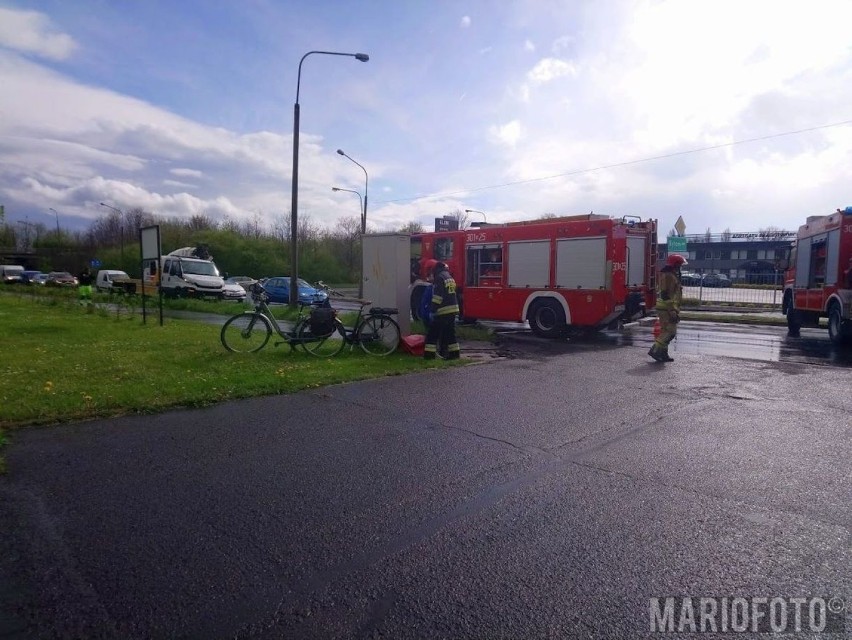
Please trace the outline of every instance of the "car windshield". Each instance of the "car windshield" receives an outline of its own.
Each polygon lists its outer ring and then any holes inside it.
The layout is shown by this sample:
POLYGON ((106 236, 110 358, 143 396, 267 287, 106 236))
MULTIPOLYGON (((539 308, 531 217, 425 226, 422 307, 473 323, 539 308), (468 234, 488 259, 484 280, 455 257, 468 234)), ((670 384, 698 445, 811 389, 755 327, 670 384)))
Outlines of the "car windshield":
POLYGON ((197 261, 182 261, 182 267, 183 273, 187 274, 211 276, 218 276, 219 274, 215 265, 211 262, 197 261))
MULTIPOLYGON (((273 286, 277 286, 289 288, 290 280, 290 276, 283 276, 275 279, 276 281, 273 286)), ((314 287, 309 283, 301 278, 297 279, 299 289, 308 288, 313 289, 314 287)))

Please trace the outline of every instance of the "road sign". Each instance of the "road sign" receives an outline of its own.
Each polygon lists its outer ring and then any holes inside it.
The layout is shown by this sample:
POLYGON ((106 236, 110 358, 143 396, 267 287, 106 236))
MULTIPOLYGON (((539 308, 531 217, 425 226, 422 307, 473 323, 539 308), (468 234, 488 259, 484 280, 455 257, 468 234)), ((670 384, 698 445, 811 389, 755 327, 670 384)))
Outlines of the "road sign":
POLYGON ((674 226, 675 230, 677 231, 679 236, 683 236, 685 232, 686 227, 682 217, 680 215, 674 226))
POLYGON ((447 216, 443 218, 435 218, 435 232, 444 231, 458 231, 458 219, 453 216, 447 216))
POLYGON ((669 254, 674 253, 687 253, 687 241, 685 237, 674 236, 670 236, 667 240, 667 249, 669 254))

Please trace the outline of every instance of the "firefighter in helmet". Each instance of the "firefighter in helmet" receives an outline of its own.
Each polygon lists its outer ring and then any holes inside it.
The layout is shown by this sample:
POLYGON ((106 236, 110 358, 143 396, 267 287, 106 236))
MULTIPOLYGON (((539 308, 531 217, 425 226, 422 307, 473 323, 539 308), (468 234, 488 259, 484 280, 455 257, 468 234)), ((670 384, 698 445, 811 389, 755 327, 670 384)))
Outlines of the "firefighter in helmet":
POLYGON ((458 300, 455 281, 449 272, 446 263, 429 260, 426 267, 433 266, 432 271, 434 276, 433 291, 431 302, 431 322, 428 329, 424 350, 424 359, 436 359, 438 341, 442 346, 442 350, 446 349, 446 359, 458 359, 460 355, 460 348, 455 335, 455 325, 456 317, 459 312, 458 300))
POLYGON ((649 351, 649 355, 659 362, 673 362, 668 352, 668 346, 675 337, 677 332, 677 326, 682 295, 681 274, 681 266, 688 264, 683 256, 676 254, 671 254, 667 257, 665 266, 661 270, 658 286, 658 298, 656 306, 658 318, 660 323, 660 333, 649 351))

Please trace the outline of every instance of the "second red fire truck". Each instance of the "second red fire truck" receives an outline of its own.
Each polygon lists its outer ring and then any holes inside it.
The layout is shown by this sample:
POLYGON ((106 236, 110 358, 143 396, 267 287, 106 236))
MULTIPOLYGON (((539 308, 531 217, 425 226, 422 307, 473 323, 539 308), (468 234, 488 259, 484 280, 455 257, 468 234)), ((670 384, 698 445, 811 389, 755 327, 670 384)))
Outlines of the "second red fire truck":
POLYGON ((785 276, 785 287, 782 308, 787 318, 788 328, 791 335, 797 335, 802 326, 818 326, 820 318, 828 318, 828 329, 831 340, 836 344, 849 343, 852 339, 852 206, 828 215, 812 216, 799 228, 796 240, 791 252, 790 263, 785 276))
POLYGON ((578 329, 597 329, 640 316, 654 307, 657 248, 657 221, 628 217, 618 218, 590 214, 533 221, 484 226, 463 230, 416 234, 411 237, 412 265, 411 307, 414 317, 426 283, 425 263, 431 259, 445 262, 457 283, 460 294, 463 320, 479 319, 518 322, 528 321, 533 332, 542 337, 557 337, 578 329))

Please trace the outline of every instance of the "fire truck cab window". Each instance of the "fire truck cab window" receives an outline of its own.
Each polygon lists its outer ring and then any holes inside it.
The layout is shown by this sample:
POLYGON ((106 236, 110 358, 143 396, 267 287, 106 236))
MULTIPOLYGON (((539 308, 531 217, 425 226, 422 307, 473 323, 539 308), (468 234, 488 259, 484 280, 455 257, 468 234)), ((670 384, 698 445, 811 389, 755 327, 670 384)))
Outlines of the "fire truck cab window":
POLYGON ((469 245, 467 251, 467 260, 466 285, 481 287, 501 287, 503 272, 503 254, 501 245, 469 245))
POLYGON ((441 261, 451 259, 453 258, 453 238, 439 238, 435 240, 434 252, 435 259, 441 261))

